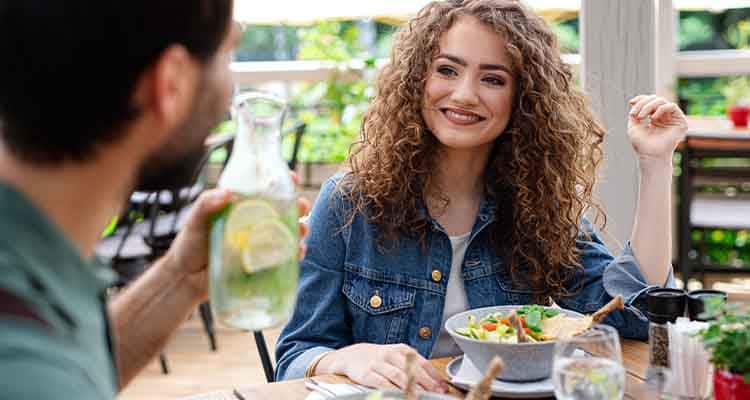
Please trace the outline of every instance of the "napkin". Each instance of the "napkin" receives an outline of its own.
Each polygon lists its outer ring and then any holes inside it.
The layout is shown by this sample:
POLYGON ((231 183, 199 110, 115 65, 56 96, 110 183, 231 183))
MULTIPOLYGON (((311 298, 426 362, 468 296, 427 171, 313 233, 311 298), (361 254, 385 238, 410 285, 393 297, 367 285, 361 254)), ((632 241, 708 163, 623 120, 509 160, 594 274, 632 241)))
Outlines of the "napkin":
POLYGON ((707 398, 711 390, 709 377, 713 375, 709 352, 705 350, 701 338, 694 336, 698 331, 706 327, 708 323, 697 321, 692 321, 681 316, 675 323, 668 324, 670 359, 670 369, 665 387, 665 392, 674 395, 700 399, 707 398))
MULTIPOLYGON (((321 382, 320 380, 316 380, 317 384, 328 392, 336 396, 340 396, 352 394, 358 394, 363 392, 363 388, 359 387, 348 384, 336 384, 321 382)), ((320 400, 329 399, 332 397, 330 395, 326 396, 313 390, 304 400, 320 400)))

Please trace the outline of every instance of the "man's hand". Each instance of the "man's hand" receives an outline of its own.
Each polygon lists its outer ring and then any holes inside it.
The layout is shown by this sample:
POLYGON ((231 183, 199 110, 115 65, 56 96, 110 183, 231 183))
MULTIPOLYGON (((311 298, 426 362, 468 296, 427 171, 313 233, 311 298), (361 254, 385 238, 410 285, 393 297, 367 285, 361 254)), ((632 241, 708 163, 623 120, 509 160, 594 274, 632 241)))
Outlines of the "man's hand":
MULTIPOLYGON (((231 203, 233 196, 229 191, 222 189, 214 189, 203 192, 196 201, 185 225, 181 230, 166 255, 164 261, 164 268, 173 269, 174 276, 186 276, 186 281, 195 291, 198 302, 208 298, 208 276, 207 272, 209 247, 209 238, 211 226, 211 217, 231 203)), ((300 216, 306 215, 310 208, 310 202, 303 198, 298 198, 298 211, 300 216)), ((308 231, 306 224, 300 223, 300 241, 304 239, 308 231)), ((300 243, 300 258, 302 258, 306 249, 304 244, 300 243)), ((298 181, 293 173, 293 180, 298 181)))
POLYGON ((187 275, 187 282, 194 289, 199 300, 205 300, 208 295, 208 277, 207 273, 209 246, 209 237, 211 226, 211 217, 228 205, 232 199, 232 194, 228 191, 221 189, 204 191, 195 202, 185 225, 180 231, 165 256, 164 267, 172 269, 175 276, 187 275))

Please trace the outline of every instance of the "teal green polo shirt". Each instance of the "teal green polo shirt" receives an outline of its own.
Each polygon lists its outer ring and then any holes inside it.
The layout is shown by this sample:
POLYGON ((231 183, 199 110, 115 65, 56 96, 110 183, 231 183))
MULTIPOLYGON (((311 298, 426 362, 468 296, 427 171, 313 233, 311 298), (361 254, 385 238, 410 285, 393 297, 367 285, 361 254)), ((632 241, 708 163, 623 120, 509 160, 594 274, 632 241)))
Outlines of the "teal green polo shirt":
MULTIPOLYGON (((105 290, 109 282, 99 273, 106 270, 82 259, 76 248, 50 220, 26 198, 13 188, 0 182, 0 289, 26 305, 38 319, 26 318, 6 312, 0 314, 0 399, 73 399, 82 400, 115 398, 118 385, 106 306, 105 290)), ((86 205, 82 203, 80 212, 85 212, 86 205)))

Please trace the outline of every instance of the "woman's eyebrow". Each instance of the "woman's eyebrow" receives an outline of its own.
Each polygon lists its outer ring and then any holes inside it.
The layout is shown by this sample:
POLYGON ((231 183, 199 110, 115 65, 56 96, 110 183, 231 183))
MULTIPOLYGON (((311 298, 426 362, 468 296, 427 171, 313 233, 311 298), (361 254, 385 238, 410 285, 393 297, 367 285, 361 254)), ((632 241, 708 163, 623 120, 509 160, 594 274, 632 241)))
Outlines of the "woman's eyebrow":
MULTIPOLYGON (((466 61, 459 57, 445 53, 441 53, 435 58, 438 59, 443 58, 460 65, 465 67, 469 64, 466 61)), ((480 64, 480 70, 502 70, 508 74, 512 75, 511 71, 507 66, 500 64, 480 64)))

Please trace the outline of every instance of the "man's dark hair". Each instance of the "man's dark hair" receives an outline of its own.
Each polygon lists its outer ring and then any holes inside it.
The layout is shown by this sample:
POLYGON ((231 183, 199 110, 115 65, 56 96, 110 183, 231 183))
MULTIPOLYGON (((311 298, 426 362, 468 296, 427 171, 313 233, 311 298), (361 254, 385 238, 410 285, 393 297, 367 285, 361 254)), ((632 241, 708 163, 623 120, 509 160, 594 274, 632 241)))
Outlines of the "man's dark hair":
POLYGON ((118 140, 123 125, 139 114, 130 101, 137 80, 169 45, 183 44, 196 60, 206 64, 216 53, 229 29, 233 0, 138 0, 116 1, 88 0, 0 0, 0 137, 7 148, 18 158, 26 161, 46 164, 69 160, 81 161, 91 157, 97 146, 118 140))

